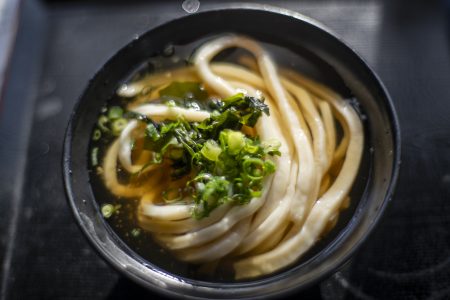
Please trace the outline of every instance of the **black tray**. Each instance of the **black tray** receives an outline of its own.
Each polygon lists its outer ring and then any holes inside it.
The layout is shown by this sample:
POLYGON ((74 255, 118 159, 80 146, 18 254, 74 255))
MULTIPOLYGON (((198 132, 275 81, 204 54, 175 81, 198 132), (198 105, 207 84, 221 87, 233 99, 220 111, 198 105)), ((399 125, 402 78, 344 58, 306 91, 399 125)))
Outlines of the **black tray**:
MULTIPOLYGON (((90 299, 149 297, 153 295, 116 273, 93 251, 77 227, 66 202, 61 175, 61 155, 64 130, 74 103, 89 79, 110 56, 135 36, 158 24, 186 13, 181 7, 181 1, 157 1, 107 5, 100 2, 84 2, 42 3, 30 0, 22 2, 18 34, 1 102, 0 117, 0 204, 0 223, 1 295, 2 299, 54 299, 67 298, 90 299)), ((321 283, 298 295, 311 299, 378 299, 421 298, 445 299, 450 297, 450 53, 448 11, 443 2, 379 1, 312 1, 258 1, 295 10, 321 21, 339 35, 368 61, 386 85, 395 103, 401 123, 403 143, 402 167, 396 194, 376 230, 354 258, 343 269, 321 283)), ((200 10, 217 1, 201 1, 200 10)))

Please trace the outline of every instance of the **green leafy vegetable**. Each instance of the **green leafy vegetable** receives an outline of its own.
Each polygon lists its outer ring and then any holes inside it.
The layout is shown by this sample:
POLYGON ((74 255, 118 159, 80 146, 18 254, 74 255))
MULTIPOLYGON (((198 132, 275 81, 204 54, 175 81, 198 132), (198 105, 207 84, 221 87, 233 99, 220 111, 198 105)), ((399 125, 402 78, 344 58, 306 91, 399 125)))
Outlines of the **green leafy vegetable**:
POLYGON ((160 139, 161 136, 158 131, 156 127, 153 123, 149 123, 146 128, 146 135, 154 142, 155 142, 160 139))
POLYGON ((216 103, 217 108, 216 112, 213 112, 210 118, 205 120, 197 126, 200 131, 208 132, 213 138, 217 138, 220 132, 225 129, 240 130, 243 125, 254 127, 257 121, 262 114, 263 113, 269 115, 269 107, 263 103, 263 101, 253 97, 248 97, 241 93, 239 93, 231 97, 223 99, 222 103, 216 103))
MULTIPOLYGON (((183 200, 187 192, 193 198, 195 205, 192 213, 193 217, 198 219, 208 216, 213 209, 225 203, 246 204, 253 198, 261 196, 264 178, 275 171, 275 164, 267 158, 274 155, 280 155, 279 149, 280 143, 276 141, 269 141, 261 143, 258 137, 247 136, 240 131, 243 125, 253 127, 262 114, 269 114, 268 106, 258 99, 238 94, 222 100, 212 100, 208 105, 213 109, 209 118, 201 122, 188 122, 180 117, 174 121, 165 121, 156 123, 149 119, 143 121, 147 123, 145 133, 144 148, 152 151, 162 159, 170 162, 172 178, 177 179, 186 176, 191 177, 184 189, 170 190, 163 192, 163 199, 170 203, 183 200)), ((187 87, 178 83, 174 83, 161 94, 177 97, 181 95, 179 91, 187 87)))
MULTIPOLYGON (((120 107, 114 106, 104 110, 99 117, 92 139, 95 143, 120 135, 131 118, 145 123, 143 149, 153 151, 152 158, 136 173, 131 177, 138 176, 151 165, 165 163, 170 166, 169 171, 173 179, 185 178, 187 182, 183 188, 170 188, 162 193, 163 200, 167 203, 184 201, 187 195, 195 201, 192 216, 197 219, 207 217, 215 208, 226 203, 241 205, 248 203, 254 198, 261 197, 264 179, 276 169, 269 156, 280 155, 280 143, 275 140, 261 142, 257 136, 245 135, 241 130, 243 126, 254 127, 260 117, 264 114, 269 115, 269 109, 263 100, 246 96, 241 93, 225 99, 208 99, 208 94, 198 82, 174 82, 160 91, 161 100, 169 106, 181 106, 186 108, 210 110, 210 117, 201 122, 188 122, 180 117, 176 120, 165 120, 158 123, 146 116, 124 110, 120 107)), ((101 210, 105 218, 109 218, 118 208, 106 203, 101 210)), ((91 154, 92 166, 98 165, 98 147, 93 147, 91 154)))

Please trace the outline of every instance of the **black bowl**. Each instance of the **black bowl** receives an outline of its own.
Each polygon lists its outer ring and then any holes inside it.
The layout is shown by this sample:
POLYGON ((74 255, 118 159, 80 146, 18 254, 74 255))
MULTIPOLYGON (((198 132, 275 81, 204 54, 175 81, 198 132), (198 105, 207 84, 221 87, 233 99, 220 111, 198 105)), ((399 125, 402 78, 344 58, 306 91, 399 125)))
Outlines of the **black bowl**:
POLYGON ((400 132, 394 108, 387 92, 380 80, 370 68, 353 50, 321 24, 300 14, 282 9, 256 5, 234 5, 227 7, 217 8, 180 18, 153 29, 131 42, 110 59, 89 82, 74 111, 66 133, 63 165, 65 184, 68 198, 78 224, 93 245, 109 263, 122 273, 144 286, 165 295, 195 298, 241 298, 279 296, 303 288, 334 271, 347 260, 367 237, 380 217, 391 196, 398 175, 400 151, 400 132), (167 44, 184 45, 225 32, 232 32, 247 35, 263 42, 280 46, 301 56, 315 71, 310 73, 345 95, 353 95, 358 99, 360 111, 364 114, 364 124, 367 135, 365 156, 358 198, 334 231, 320 247, 311 252, 296 265, 264 278, 238 283, 223 283, 200 281, 174 275, 156 266, 150 259, 146 260, 127 247, 104 221, 90 185, 88 167, 88 155, 90 135, 99 111, 107 99, 111 98, 117 88, 132 71, 148 59, 149 55, 161 52, 167 44))

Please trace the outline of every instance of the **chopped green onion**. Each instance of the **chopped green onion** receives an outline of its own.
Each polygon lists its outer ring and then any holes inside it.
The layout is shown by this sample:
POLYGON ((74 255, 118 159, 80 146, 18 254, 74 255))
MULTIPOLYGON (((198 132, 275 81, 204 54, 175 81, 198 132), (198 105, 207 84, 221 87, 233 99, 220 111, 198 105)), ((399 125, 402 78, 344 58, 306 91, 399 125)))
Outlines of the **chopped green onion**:
POLYGON ((228 147, 228 152, 232 155, 237 155, 245 145, 245 137, 243 133, 239 131, 225 130, 221 132, 222 139, 226 141, 227 149, 228 147))
POLYGON ((98 141, 101 137, 101 131, 99 129, 95 129, 92 136, 92 140, 94 141, 98 141))
POLYGON ((270 160, 266 160, 264 163, 264 167, 263 167, 265 174, 270 174, 274 172, 275 172, 276 168, 276 165, 270 160))
POLYGON ((264 147, 264 151, 266 154, 273 155, 281 155, 279 148, 281 147, 281 143, 278 140, 273 139, 266 141, 262 142, 262 146, 264 147))
POLYGON ((94 147, 91 152, 91 160, 92 166, 97 166, 98 164, 98 153, 99 149, 98 147, 94 147))
POLYGON ((122 130, 126 127, 127 123, 127 120, 123 118, 119 118, 119 119, 113 121, 111 128, 112 130, 113 135, 118 136, 121 134, 122 130))
POLYGON ((208 216, 211 211, 218 206, 227 202, 231 199, 230 196, 230 192, 232 192, 230 182, 222 177, 216 176, 212 176, 209 180, 201 189, 201 191, 195 198, 196 204, 199 204, 194 207, 193 216, 198 219, 208 216))
POLYGON ((109 108, 108 113, 108 118, 111 120, 115 120, 121 118, 122 118, 123 114, 123 109, 121 107, 117 106, 113 106, 109 108))
POLYGON ((139 228, 135 228, 131 231, 131 235, 136 238, 137 237, 141 234, 141 230, 139 228))
POLYGON ((264 162, 262 159, 256 158, 246 158, 243 163, 243 171, 251 178, 255 180, 262 179, 263 174, 262 174, 261 170, 264 166, 264 162))
POLYGON ((98 120, 97 124, 101 131, 106 132, 110 131, 109 130, 109 127, 108 129, 107 125, 109 121, 107 117, 103 115, 101 115, 98 120))
POLYGON ((219 145, 213 140, 208 140, 204 145, 201 150, 202 155, 208 159, 212 161, 217 161, 222 151, 219 145))
POLYGON ((261 148, 257 145, 255 145, 251 143, 246 143, 244 147, 244 151, 249 153, 250 154, 256 154, 260 149, 261 148))
POLYGON ((261 190, 251 190, 250 188, 250 194, 252 198, 256 198, 261 196, 262 194, 261 190))
POLYGON ((103 217, 108 218, 110 218, 114 212, 115 211, 115 207, 111 204, 104 204, 103 206, 102 204, 101 210, 103 217))

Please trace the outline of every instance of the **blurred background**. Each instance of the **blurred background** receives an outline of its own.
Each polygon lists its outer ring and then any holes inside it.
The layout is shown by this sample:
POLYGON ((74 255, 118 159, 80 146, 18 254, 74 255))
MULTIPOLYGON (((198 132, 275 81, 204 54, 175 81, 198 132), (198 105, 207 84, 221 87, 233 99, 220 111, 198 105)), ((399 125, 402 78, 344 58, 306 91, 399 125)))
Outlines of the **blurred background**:
MULTIPOLYGON (((117 299, 155 296, 117 273, 94 252, 75 223, 65 199, 62 178, 61 157, 64 132, 74 104, 88 81, 106 60, 136 36, 163 22, 191 13, 222 5, 226 1, 76 1, 0 0, 0 285, 1 299, 117 299)), ((382 79, 391 95, 398 112, 402 134, 402 165, 395 196, 373 234, 353 258, 338 272, 314 286, 293 296, 308 299, 450 299, 450 1, 349 1, 314 0, 304 1, 273 0, 269 1, 247 1, 274 5, 294 10, 314 18, 328 26, 361 55, 382 79)))

